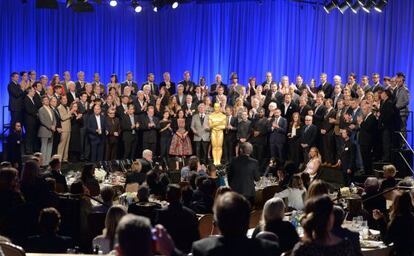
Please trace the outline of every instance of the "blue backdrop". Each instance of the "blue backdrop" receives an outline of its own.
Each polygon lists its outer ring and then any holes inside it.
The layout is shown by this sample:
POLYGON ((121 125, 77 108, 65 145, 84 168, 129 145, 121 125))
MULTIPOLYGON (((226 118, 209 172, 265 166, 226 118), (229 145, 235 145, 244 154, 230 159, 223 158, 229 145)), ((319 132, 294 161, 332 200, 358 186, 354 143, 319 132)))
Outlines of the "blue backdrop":
POLYGON ((249 76, 257 76, 259 81, 263 80, 266 71, 272 71, 277 80, 285 74, 293 79, 296 74, 302 74, 306 81, 319 77, 320 72, 327 72, 330 79, 336 74, 340 74, 345 82, 348 72, 356 72, 359 76, 378 72, 382 75, 391 75, 398 71, 405 72, 410 90, 414 79, 414 0, 391 0, 383 13, 353 13, 349 10, 343 15, 336 10, 328 15, 318 6, 306 5, 287 0, 233 1, 181 5, 177 10, 166 9, 156 14, 148 6, 138 15, 125 2, 112 9, 107 2, 95 8, 95 13, 75 13, 61 5, 58 10, 40 10, 34 8, 34 0, 25 5, 17 0, 0 0, 0 35, 0 97, 2 106, 8 104, 7 86, 10 72, 34 69, 40 74, 50 75, 70 70, 75 80, 77 70, 85 71, 87 80, 91 80, 94 72, 99 72, 105 84, 112 72, 118 73, 123 81, 126 70, 134 71, 134 78, 140 83, 144 81, 148 72, 154 72, 158 82, 164 71, 170 71, 174 81, 181 80, 183 71, 188 69, 196 82, 201 75, 206 76, 208 83, 212 82, 216 73, 222 73, 226 81, 232 71, 236 71, 244 85, 249 76))

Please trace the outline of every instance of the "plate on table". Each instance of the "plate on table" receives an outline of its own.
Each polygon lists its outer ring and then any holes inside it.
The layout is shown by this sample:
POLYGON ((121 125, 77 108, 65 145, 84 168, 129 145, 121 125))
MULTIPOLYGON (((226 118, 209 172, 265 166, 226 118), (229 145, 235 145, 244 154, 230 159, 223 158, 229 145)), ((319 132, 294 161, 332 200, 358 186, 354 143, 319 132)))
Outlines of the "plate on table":
POLYGON ((360 242, 361 248, 373 249, 381 247, 382 243, 381 241, 365 240, 361 240, 360 242))

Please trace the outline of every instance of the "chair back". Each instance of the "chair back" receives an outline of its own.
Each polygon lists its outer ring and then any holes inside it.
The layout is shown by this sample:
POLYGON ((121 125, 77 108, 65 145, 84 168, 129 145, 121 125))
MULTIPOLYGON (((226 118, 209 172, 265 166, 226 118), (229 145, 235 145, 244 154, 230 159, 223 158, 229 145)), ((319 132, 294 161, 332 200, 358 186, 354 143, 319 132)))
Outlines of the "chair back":
POLYGON ((274 197, 275 193, 277 193, 281 191, 282 190, 280 186, 276 185, 272 185, 264 188, 262 194, 263 200, 263 204, 267 202, 266 201, 274 197))
POLYGON ((101 234, 105 226, 106 213, 100 212, 93 212, 88 215, 88 221, 89 233, 90 231, 89 237, 93 239, 95 237, 101 234))
POLYGON ((128 184, 127 184, 125 188, 125 192, 138 192, 139 184, 137 183, 130 183, 128 184))
POLYGON ((9 242, 0 242, 0 247, 5 256, 24 256, 26 255, 24 249, 21 247, 13 244, 9 242))
POLYGON ((200 239, 205 238, 209 236, 213 233, 213 226, 214 228, 213 221, 213 215, 211 214, 206 214, 202 216, 201 217, 199 220, 199 227, 200 239))
POLYGON ((254 228, 259 224, 262 214, 262 210, 253 210, 250 215, 249 228, 249 229, 254 228))

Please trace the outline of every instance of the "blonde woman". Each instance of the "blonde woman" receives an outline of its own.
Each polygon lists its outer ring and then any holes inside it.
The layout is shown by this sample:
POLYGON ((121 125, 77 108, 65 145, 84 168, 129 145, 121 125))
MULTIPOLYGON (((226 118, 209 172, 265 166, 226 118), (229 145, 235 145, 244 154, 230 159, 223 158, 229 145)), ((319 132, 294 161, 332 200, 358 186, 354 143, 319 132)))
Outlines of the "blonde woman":
POLYGON ((309 155, 309 160, 304 171, 304 172, 309 174, 310 180, 312 182, 314 180, 318 173, 321 163, 321 156, 318 149, 316 147, 312 147, 309 151, 308 157, 309 155))

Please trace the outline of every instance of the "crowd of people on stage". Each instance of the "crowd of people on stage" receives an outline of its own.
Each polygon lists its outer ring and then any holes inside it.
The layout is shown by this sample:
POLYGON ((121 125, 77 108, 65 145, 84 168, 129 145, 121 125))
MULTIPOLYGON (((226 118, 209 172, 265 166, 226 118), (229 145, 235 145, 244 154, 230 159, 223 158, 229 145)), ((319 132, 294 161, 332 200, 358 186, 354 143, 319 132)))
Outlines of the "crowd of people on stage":
POLYGON ((182 81, 174 84, 168 72, 164 73, 162 81, 157 84, 153 73, 148 74, 146 81, 140 85, 134 81, 132 72, 127 72, 125 80, 120 83, 116 74, 111 75, 109 83, 104 85, 99 74, 95 72, 92 82, 87 82, 84 72, 79 71, 74 82, 69 71, 64 72, 62 80, 56 73, 49 82, 47 76, 42 75, 38 78, 35 71, 11 73, 11 80, 8 85, 11 128, 8 143, 8 157, 15 165, 20 163, 22 154, 32 154, 40 150, 47 164, 54 153, 60 155, 63 162, 96 161, 137 158, 144 149, 150 149, 166 166, 171 157, 178 159, 196 155, 204 165, 211 161, 210 129, 208 125, 209 114, 213 112, 213 103, 219 103, 222 111, 228 117, 224 135, 222 163, 229 163, 237 153, 238 144, 248 141, 253 145, 252 157, 259 161, 262 173, 266 168, 265 160, 269 159, 279 164, 290 160, 308 171, 312 179, 320 166, 340 167, 351 178, 355 172, 361 170, 371 174, 373 159, 390 162, 392 148, 401 146, 396 131, 401 131, 405 137, 409 107, 409 93, 403 73, 381 79, 378 73, 372 74, 371 80, 367 75, 361 76, 359 83, 354 73, 349 74, 345 82, 336 74, 330 84, 327 74, 322 73, 318 82, 313 78, 308 85, 299 74, 293 84, 286 75, 276 82, 271 72, 267 72, 263 83, 259 83, 255 77, 250 77, 245 87, 241 84, 236 73, 231 73, 230 84, 225 84, 220 74, 216 74, 214 83, 208 86, 204 76, 196 83, 191 80, 190 72, 184 72, 182 81))

